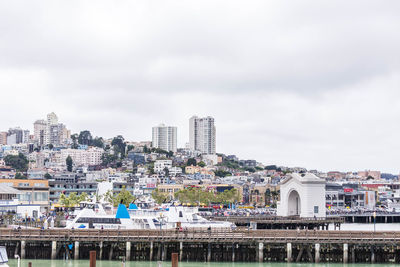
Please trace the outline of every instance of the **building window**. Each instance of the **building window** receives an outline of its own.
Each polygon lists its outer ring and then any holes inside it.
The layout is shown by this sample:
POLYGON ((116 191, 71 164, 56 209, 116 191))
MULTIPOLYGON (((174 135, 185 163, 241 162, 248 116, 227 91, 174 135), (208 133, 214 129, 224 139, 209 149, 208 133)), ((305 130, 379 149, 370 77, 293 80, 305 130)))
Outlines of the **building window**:
POLYGON ((319 210, 319 207, 318 206, 314 206, 314 214, 318 214, 319 210))

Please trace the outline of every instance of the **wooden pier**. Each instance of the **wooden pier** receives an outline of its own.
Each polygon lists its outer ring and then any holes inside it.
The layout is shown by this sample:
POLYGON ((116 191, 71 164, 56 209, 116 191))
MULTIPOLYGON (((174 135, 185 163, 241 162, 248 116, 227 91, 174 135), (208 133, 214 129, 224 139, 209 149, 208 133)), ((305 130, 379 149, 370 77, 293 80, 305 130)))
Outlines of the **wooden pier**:
POLYGON ((64 229, 36 230, 23 229, 19 230, 0 229, 0 245, 6 246, 10 258, 17 254, 26 259, 89 259, 89 252, 95 250, 99 259, 115 260, 124 258, 128 260, 171 260, 171 253, 178 253, 180 260, 189 261, 277 262, 356 262, 360 263, 387 262, 400 263, 400 232, 323 231, 313 230, 248 230, 222 231, 192 230, 188 231, 162 230, 69 230, 64 229))
POLYGON ((204 216, 205 218, 213 220, 222 221, 229 221, 240 227, 249 227, 255 229, 306 229, 313 230, 311 229, 327 230, 329 229, 329 225, 333 225, 333 230, 340 229, 341 224, 345 222, 345 218, 340 217, 318 218, 310 217, 312 218, 288 217, 282 217, 270 215, 259 215, 255 216, 204 216))

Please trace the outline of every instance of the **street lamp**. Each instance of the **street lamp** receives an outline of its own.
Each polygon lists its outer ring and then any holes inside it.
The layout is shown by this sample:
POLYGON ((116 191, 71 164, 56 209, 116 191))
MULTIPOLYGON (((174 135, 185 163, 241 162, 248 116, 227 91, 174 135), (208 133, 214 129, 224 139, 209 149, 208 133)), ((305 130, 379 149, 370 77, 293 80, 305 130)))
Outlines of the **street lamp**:
POLYGON ((162 225, 164 221, 164 217, 165 218, 163 214, 161 213, 159 217, 160 223, 160 230, 162 234, 162 225))
POLYGON ((374 233, 376 230, 376 212, 375 210, 373 214, 374 220, 374 233))

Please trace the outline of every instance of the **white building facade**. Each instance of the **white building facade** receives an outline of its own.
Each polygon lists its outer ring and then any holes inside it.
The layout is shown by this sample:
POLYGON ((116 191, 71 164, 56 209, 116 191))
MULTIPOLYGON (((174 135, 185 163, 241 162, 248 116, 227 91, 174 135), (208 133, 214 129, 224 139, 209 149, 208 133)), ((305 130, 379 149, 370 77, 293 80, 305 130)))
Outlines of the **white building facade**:
POLYGON ((325 184, 325 180, 320 178, 313 174, 309 173, 300 174, 298 173, 291 173, 289 177, 282 181, 280 185, 280 201, 278 202, 277 213, 278 216, 290 216, 311 217, 326 218, 325 184))
POLYGON ((152 128, 152 143, 153 147, 162 149, 166 151, 171 151, 176 152, 177 150, 177 127, 171 126, 167 126, 163 124, 159 124, 161 125, 152 128))
POLYGON ((66 164, 66 159, 69 155, 71 157, 73 162, 75 166, 91 166, 100 165, 102 162, 102 156, 104 152, 104 150, 100 148, 95 147, 91 147, 86 150, 78 149, 62 149, 61 151, 61 155, 60 159, 62 164, 66 164))
POLYGON ((156 160, 154 164, 154 171, 155 173, 159 173, 163 172, 166 167, 169 170, 172 166, 172 160, 156 160))
POLYGON ((216 153, 216 130, 214 122, 214 118, 210 117, 200 118, 196 116, 192 116, 189 121, 189 145, 191 150, 195 151, 199 151, 203 154, 210 154, 212 155, 216 153))

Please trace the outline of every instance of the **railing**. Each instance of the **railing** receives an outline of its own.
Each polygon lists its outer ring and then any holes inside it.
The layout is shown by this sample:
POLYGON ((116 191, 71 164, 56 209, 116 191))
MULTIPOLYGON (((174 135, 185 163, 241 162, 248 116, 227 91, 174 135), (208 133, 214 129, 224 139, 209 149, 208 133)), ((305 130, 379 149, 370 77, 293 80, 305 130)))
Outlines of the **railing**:
POLYGON ((239 221, 268 221, 273 222, 277 221, 288 222, 344 222, 344 218, 338 216, 332 217, 328 217, 324 218, 320 217, 284 217, 271 215, 239 216, 233 215, 231 216, 202 216, 205 218, 215 220, 227 220, 232 222, 239 221))
POLYGON ((95 242, 102 241, 117 241, 148 242, 152 241, 159 242, 229 242, 246 243, 250 242, 281 243, 289 242, 298 243, 400 243, 400 232, 377 232, 355 231, 337 231, 291 230, 220 230, 215 229, 211 231, 207 230, 190 230, 186 231, 166 230, 122 230, 68 229, 50 229, 46 230, 32 229, 22 229, 18 230, 8 229, 0 229, 0 240, 29 240, 52 241, 78 241, 82 240, 95 242))

